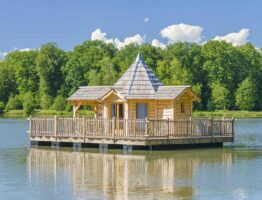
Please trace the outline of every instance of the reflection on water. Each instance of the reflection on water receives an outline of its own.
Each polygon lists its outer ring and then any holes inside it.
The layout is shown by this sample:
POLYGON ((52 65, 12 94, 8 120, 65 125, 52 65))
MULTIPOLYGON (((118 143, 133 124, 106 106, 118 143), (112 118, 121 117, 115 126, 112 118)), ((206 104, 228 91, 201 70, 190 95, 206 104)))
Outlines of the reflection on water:
POLYGON ((234 143, 226 144, 225 148, 214 149, 167 151, 133 151, 131 155, 126 155, 121 151, 110 151, 106 154, 99 153, 98 149, 84 149, 80 152, 75 152, 70 148, 63 148, 56 150, 49 148, 29 148, 27 135, 28 121, 21 119, 0 119, 0 200, 19 199, 36 200, 99 199, 202 199, 233 199, 237 200, 246 199, 261 199, 262 184, 262 178, 260 174, 262 170, 262 119, 241 119, 236 122, 236 138, 234 143))
POLYGON ((231 152, 227 152, 212 150, 213 156, 204 151, 199 151, 192 153, 191 151, 179 152, 175 154, 167 153, 163 156, 161 152, 157 152, 141 155, 127 155, 114 153, 110 154, 105 154, 89 152, 56 151, 49 149, 39 149, 31 148, 29 152, 28 164, 30 181, 32 185, 37 184, 38 180, 53 179, 53 187, 55 191, 61 182, 61 179, 68 181, 73 191, 74 197, 82 198, 90 196, 111 199, 133 199, 137 198, 156 199, 172 199, 182 197, 189 199, 197 195, 197 190, 192 187, 192 183, 194 176, 197 172, 200 165, 217 164, 221 165, 226 170, 230 170, 234 157, 231 152))

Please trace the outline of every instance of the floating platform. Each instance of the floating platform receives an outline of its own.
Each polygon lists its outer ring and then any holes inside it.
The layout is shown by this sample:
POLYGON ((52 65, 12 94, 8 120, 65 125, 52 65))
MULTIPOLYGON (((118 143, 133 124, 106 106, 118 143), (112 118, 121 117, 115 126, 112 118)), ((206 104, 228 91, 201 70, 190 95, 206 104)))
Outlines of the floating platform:
POLYGON ((92 147, 120 148, 127 149, 145 149, 149 150, 166 149, 171 149, 191 147, 214 147, 223 146, 224 142, 234 142, 234 118, 227 119, 223 118, 219 119, 208 118, 210 119, 197 118, 178 120, 170 120, 148 119, 143 120, 137 119, 114 119, 88 118, 84 117, 80 118, 48 117, 29 117, 29 136, 32 145, 48 145, 56 148, 60 146, 71 146, 75 148, 92 147))

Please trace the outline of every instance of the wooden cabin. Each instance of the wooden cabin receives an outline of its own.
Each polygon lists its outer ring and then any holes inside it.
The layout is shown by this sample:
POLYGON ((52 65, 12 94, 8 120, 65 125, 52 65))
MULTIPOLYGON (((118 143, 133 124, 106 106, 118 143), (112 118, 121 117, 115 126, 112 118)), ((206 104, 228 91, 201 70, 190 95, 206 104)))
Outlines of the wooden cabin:
POLYGON ((72 102, 74 110, 74 118, 77 114, 77 112, 82 105, 91 105, 96 117, 124 119, 171 119, 169 120, 190 118, 192 114, 193 102, 200 100, 188 85, 178 86, 164 86, 153 72, 145 63, 142 58, 139 52, 136 59, 134 62, 113 86, 88 86, 80 87, 68 100, 72 102))
POLYGON ((138 54, 134 62, 113 86, 89 86, 81 87, 68 99, 73 105, 73 118, 57 117, 30 117, 29 130, 31 143, 43 144, 50 143, 55 145, 60 144, 70 144, 83 146, 98 145, 104 146, 111 145, 116 146, 122 145, 124 149, 127 146, 134 146, 145 149, 175 147, 178 145, 193 145, 198 144, 217 145, 221 145, 225 142, 230 142, 234 140, 234 119, 215 119, 211 118, 207 119, 203 119, 191 118, 193 106, 193 102, 199 100, 192 90, 190 86, 164 86, 157 77, 144 62, 140 54, 138 54), (77 113, 82 105, 87 105, 91 106, 95 114, 94 118, 78 117, 77 113))

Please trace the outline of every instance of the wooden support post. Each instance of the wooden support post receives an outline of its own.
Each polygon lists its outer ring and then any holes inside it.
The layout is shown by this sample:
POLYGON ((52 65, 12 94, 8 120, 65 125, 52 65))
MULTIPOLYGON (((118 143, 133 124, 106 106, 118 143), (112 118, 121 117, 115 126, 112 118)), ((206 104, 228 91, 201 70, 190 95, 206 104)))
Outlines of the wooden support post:
POLYGON ((171 138, 170 137, 170 132, 169 121, 170 121, 168 117, 167 122, 167 139, 171 138))
POLYGON ((84 115, 82 120, 83 126, 82 124, 83 128, 83 134, 82 132, 83 136, 83 142, 85 142, 86 132, 86 118, 84 115))
POLYGON ((31 138, 32 134, 32 116, 30 114, 29 119, 29 135, 31 138))
POLYGON ((192 137, 193 133, 193 126, 192 117, 189 118, 190 130, 190 137, 192 137))
POLYGON ((58 125, 58 121, 57 116, 54 116, 54 132, 55 140, 57 141, 58 125))
POLYGON ((234 134, 235 136, 234 129, 234 124, 235 120, 232 116, 232 131, 231 135, 233 138, 233 142, 234 140, 234 134))

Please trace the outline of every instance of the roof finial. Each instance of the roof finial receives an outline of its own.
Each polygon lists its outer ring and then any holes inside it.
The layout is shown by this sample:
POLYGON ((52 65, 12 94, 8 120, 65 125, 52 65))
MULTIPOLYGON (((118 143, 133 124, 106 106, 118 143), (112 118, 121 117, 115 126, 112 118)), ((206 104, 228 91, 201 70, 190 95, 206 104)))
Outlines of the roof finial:
POLYGON ((142 62, 143 63, 144 62, 140 52, 138 52, 135 62, 142 62))

